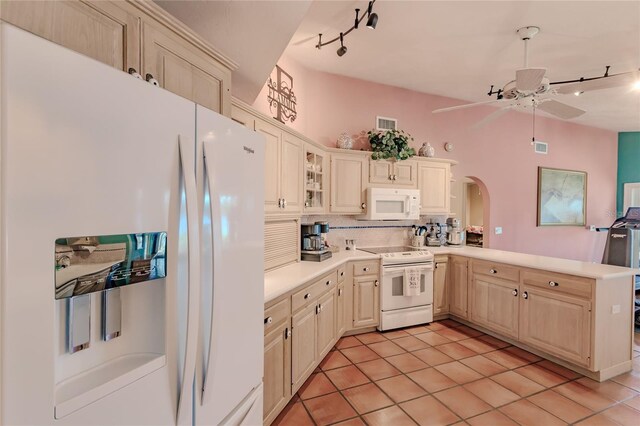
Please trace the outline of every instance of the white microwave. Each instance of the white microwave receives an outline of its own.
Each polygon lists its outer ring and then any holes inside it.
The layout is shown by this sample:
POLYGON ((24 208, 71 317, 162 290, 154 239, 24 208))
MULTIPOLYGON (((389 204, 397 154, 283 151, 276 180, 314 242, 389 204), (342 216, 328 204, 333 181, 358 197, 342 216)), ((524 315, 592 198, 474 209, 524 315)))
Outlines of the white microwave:
POLYGON ((366 213, 355 217, 360 220, 415 220, 419 219, 420 213, 420 192, 416 189, 369 188, 366 191, 366 213))

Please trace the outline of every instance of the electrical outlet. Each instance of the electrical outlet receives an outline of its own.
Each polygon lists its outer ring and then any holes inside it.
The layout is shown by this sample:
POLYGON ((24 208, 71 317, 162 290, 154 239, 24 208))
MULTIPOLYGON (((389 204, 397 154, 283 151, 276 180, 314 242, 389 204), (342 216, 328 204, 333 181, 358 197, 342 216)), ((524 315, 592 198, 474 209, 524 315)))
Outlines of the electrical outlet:
POLYGON ((611 309, 611 313, 614 314, 619 314, 621 311, 621 306, 619 305, 612 305, 611 309))
POLYGON ((495 234, 498 235, 502 234, 503 230, 502 227, 495 227, 495 234))
POLYGON ((590 230, 588 231, 595 232, 596 230, 596 226, 594 225, 590 225, 588 229, 590 230))

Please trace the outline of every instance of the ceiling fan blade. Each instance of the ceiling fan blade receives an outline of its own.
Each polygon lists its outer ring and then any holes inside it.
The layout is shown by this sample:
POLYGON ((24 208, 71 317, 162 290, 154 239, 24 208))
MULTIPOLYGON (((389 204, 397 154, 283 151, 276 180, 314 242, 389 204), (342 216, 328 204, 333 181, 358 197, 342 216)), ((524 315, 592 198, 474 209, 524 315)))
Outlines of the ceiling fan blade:
POLYGON ((596 90, 625 86, 630 86, 640 78, 640 71, 633 71, 631 72, 623 73, 581 82, 570 83, 559 86, 556 89, 557 93, 562 94, 571 94, 596 90))
POLYGON ((534 91, 539 88, 546 73, 546 68, 527 68, 525 69, 520 69, 516 71, 516 88, 520 91, 534 91))
POLYGON ((466 104, 434 110, 433 109, 432 113, 438 113, 451 111, 468 108, 474 107, 476 106, 487 105, 495 103, 501 103, 508 102, 507 100, 501 99, 493 99, 495 100, 474 103, 466 104))
POLYGON ((508 112, 512 109, 512 105, 509 105, 493 112, 485 117, 481 120, 471 126, 471 130, 472 129, 476 130, 481 128, 500 117, 508 112))
POLYGON ((571 119, 583 115, 585 111, 552 99, 542 102, 536 107, 539 109, 553 115, 563 119, 571 119))

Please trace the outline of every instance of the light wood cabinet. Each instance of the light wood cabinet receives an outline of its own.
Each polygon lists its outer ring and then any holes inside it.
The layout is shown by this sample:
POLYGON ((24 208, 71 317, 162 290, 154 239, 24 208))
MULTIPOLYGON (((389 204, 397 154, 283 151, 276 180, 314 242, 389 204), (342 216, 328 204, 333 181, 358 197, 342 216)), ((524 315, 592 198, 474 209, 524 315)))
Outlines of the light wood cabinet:
POLYGON ((410 160, 397 161, 389 160, 369 160, 369 183, 378 186, 405 187, 410 187, 415 188, 417 184, 417 162, 410 160))
POLYGON ((451 164, 446 162, 425 161, 421 161, 418 166, 418 187, 420 191, 421 203, 421 214, 448 214, 450 209, 450 170, 451 164))
POLYGON ((345 315, 345 299, 346 297, 344 284, 340 284, 337 286, 336 301, 336 327, 337 331, 336 334, 337 338, 343 335, 347 327, 345 315))
POLYGON ((587 367, 591 366, 591 301, 571 295, 545 290, 524 284, 521 288, 520 306, 519 341, 526 344, 579 365, 587 367))
POLYGON ((325 151, 305 142, 304 151, 304 213, 326 213, 329 194, 329 156, 325 151))
POLYGON ((292 316, 292 322, 291 374, 292 380, 292 394, 295 393, 308 377, 316 366, 317 345, 316 330, 316 304, 311 304, 292 316))
POLYGON ((123 2, 47 1, 3 1, 0 10, 0 15, 3 20, 53 42, 90 57, 120 70, 127 71, 129 67, 140 70, 140 16, 133 7, 123 2))
POLYGON ((469 320, 489 329, 514 339, 518 339, 519 299, 519 283, 481 274, 474 273, 469 287, 469 320))
POLYGON ((334 213, 349 213, 354 214, 363 213, 365 209, 365 197, 364 190, 366 189, 367 175, 367 158, 361 154, 332 153, 331 158, 331 194, 330 211, 334 213))
POLYGON ((319 298, 317 309, 317 325, 316 329, 317 335, 317 344, 318 350, 317 359, 320 360, 327 354, 328 354, 336 340, 336 321, 337 317, 336 294, 335 288, 319 298))
POLYGON ((291 396, 291 342, 289 318, 287 315, 287 321, 283 324, 273 330, 265 336, 264 351, 264 376, 263 380, 264 396, 263 417, 265 420, 265 424, 269 424, 287 404, 291 396))
POLYGON ((189 43, 175 36, 171 30, 152 22, 143 21, 142 28, 142 72, 143 78, 148 74, 153 76, 163 88, 212 110, 228 116, 231 114, 230 105, 230 86, 231 74, 230 70, 207 57, 202 51, 189 43))
MULTIPOLYGON (((302 192, 301 188, 302 176, 302 155, 303 143, 300 139, 281 130, 277 127, 261 119, 255 119, 255 130, 264 136, 266 141, 265 152, 265 176, 264 180, 265 190, 265 213, 300 213, 302 209, 302 192)), ((239 119, 250 123, 248 117, 238 114, 239 119)))
POLYGON ((468 259, 466 258, 456 256, 452 256, 449 262, 450 276, 449 309, 450 313, 463 318, 467 318, 468 276, 468 259))
POLYGON ((379 306, 379 276, 358 276, 353 279, 354 285, 353 327, 357 328, 375 326, 379 324, 380 307, 379 306))
POLYGON ((447 290, 448 284, 448 265, 447 258, 445 257, 442 259, 436 258, 434 268, 434 288, 433 309, 434 315, 441 315, 449 312, 448 289, 447 290))

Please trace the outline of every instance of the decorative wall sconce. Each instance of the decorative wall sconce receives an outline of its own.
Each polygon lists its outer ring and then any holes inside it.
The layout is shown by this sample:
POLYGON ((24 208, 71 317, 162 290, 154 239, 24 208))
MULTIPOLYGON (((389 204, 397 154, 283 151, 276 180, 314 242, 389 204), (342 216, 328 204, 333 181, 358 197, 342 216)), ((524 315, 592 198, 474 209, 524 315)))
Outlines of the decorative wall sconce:
POLYGON ((358 28, 360 22, 367 18, 366 27, 371 29, 375 29, 378 21, 378 14, 373 12, 373 5, 376 0, 373 0, 368 2, 367 13, 361 16, 359 15, 360 9, 356 7, 355 11, 356 15, 354 24, 351 28, 344 32, 341 32, 339 36, 332 39, 326 42, 322 43, 322 34, 318 34, 318 42, 315 48, 320 49, 324 46, 331 44, 339 40, 340 42, 340 46, 337 51, 337 55, 341 57, 347 53, 347 48, 344 44, 344 37, 348 35, 352 31, 358 28))

